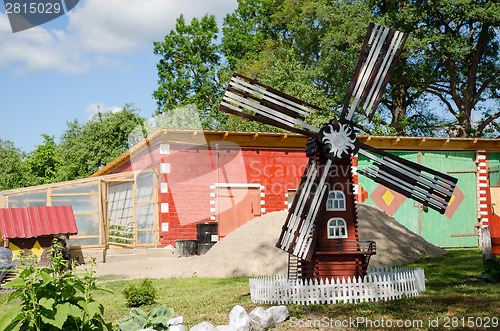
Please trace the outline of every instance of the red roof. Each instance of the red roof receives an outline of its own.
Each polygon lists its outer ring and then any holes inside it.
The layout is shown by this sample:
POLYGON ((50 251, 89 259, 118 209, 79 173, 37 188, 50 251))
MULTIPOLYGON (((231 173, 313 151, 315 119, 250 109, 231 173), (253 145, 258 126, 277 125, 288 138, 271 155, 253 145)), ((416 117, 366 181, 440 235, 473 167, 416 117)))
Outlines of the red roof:
POLYGON ((5 208, 0 209, 0 231, 3 239, 12 238, 30 238, 44 235, 63 234, 76 234, 78 231, 73 211, 71 206, 48 206, 46 207, 5 208))

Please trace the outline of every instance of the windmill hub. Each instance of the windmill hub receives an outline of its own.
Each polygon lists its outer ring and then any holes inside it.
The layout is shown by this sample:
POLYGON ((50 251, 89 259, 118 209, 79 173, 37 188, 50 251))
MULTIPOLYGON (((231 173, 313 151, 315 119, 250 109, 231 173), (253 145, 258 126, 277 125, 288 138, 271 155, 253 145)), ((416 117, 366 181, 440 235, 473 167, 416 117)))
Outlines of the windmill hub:
POLYGON ((353 127, 346 121, 339 121, 333 120, 324 126, 318 133, 318 140, 323 146, 323 154, 329 159, 334 161, 349 157, 356 154, 359 148, 359 142, 356 137, 353 127))
POLYGON ((338 148, 342 147, 346 145, 347 140, 345 136, 345 135, 338 133, 340 134, 335 135, 334 139, 333 143, 334 141, 335 146, 338 148))

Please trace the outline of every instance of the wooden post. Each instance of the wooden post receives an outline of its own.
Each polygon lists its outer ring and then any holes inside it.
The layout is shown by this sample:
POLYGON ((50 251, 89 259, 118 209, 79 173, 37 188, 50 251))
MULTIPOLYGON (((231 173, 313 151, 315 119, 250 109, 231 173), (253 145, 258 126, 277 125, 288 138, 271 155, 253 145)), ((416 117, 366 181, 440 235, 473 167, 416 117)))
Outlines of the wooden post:
POLYGON ((50 185, 47 189, 47 200, 46 205, 48 206, 52 206, 52 188, 50 185))
POLYGON ((0 208, 7 208, 7 197, 2 194, 0 194, 0 208))
POLYGON ((134 173, 132 191, 132 196, 133 194, 132 201, 133 217, 134 233, 133 248, 137 247, 138 243, 138 235, 137 226, 138 228, 137 219, 137 175, 138 174, 134 173))
POLYGON ((153 201, 154 213, 154 217, 155 239, 155 248, 156 246, 157 248, 160 243, 160 239, 159 218, 158 210, 159 182, 158 173, 155 167, 153 174, 154 185, 153 188, 153 197, 154 203, 153 201))
POLYGON ((99 244, 100 246, 108 244, 103 240, 103 228, 105 225, 103 214, 104 212, 103 204, 102 183, 102 179, 99 178, 97 182, 98 188, 98 216, 99 236, 99 244))
POLYGON ((492 253, 492 247, 490 233, 489 226, 483 226, 481 229, 482 248, 483 250, 483 261, 484 261, 488 259, 495 259, 494 255, 492 253))

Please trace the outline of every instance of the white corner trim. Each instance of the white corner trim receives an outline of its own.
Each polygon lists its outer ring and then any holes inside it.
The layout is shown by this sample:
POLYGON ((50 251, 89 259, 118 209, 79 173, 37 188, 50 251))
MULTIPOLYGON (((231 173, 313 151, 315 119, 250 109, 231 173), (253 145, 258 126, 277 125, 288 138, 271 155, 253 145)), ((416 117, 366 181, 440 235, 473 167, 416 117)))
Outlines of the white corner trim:
POLYGON ((161 163, 160 166, 160 173, 165 174, 169 174, 171 171, 171 167, 170 163, 161 163))
POLYGON ((215 183, 214 188, 216 187, 233 188, 260 188, 261 186, 260 184, 246 183, 215 183))
POLYGON ((170 154, 170 144, 160 144, 160 154, 170 154))

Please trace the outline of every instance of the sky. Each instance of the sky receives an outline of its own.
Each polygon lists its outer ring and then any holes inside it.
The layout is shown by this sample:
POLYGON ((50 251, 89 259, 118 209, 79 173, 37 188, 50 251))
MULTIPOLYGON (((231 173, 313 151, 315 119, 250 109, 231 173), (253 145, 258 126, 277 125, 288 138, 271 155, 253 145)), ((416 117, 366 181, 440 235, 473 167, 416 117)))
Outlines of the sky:
POLYGON ((30 152, 43 142, 42 134, 54 135, 57 143, 67 126, 67 122, 77 119, 81 125, 86 122, 98 111, 118 111, 128 103, 133 103, 142 117, 151 118, 156 108, 156 103, 151 94, 157 87, 157 75, 156 64, 160 57, 153 55, 153 41, 159 41, 175 27, 176 20, 182 13, 189 23, 193 17, 201 17, 207 13, 215 15, 220 27, 225 16, 237 9, 237 0, 80 0, 78 4, 68 13, 42 25, 19 32, 13 33, 3 3, 0 7, 0 139, 12 141, 17 148, 30 152))

